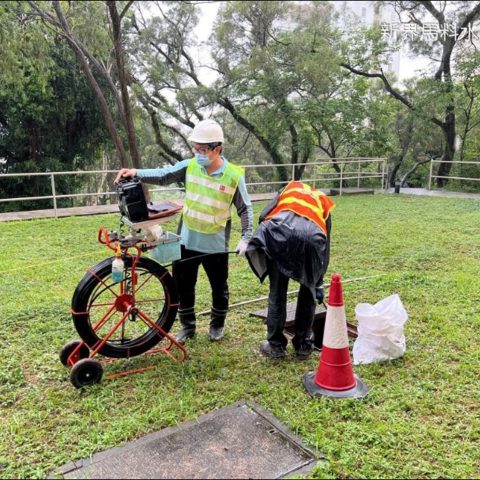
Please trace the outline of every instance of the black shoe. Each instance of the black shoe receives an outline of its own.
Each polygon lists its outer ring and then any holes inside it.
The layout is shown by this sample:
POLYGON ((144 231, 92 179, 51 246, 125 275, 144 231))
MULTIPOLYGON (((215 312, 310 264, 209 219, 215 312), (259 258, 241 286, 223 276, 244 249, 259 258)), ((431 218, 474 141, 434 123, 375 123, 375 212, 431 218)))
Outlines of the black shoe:
POLYGON ((224 327, 218 327, 210 326, 210 332, 209 330, 210 340, 213 341, 218 341, 224 338, 224 327))
POLYGON ((281 347, 278 347, 272 346, 268 340, 265 340, 260 343, 260 353, 265 356, 274 359, 283 359, 285 356, 285 349, 281 347))
POLYGON ((176 336, 175 338, 180 344, 184 344, 186 340, 194 337, 195 333, 195 328, 191 328, 183 327, 176 336))
POLYGON ((296 359, 301 360, 305 360, 309 358, 313 350, 312 346, 305 346, 295 350, 295 353, 296 359))

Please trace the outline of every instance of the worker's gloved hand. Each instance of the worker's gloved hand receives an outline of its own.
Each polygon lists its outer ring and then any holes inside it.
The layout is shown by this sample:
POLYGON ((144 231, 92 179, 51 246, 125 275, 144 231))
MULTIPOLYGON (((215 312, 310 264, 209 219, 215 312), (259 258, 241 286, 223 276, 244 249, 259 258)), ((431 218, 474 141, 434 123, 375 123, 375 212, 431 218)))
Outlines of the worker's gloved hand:
POLYGON ((324 291, 323 286, 319 286, 321 287, 316 287, 315 292, 316 299, 319 305, 324 303, 324 291))
POLYGON ((244 256, 248 246, 249 242, 246 240, 241 239, 238 244, 236 248, 236 253, 241 256, 244 256))

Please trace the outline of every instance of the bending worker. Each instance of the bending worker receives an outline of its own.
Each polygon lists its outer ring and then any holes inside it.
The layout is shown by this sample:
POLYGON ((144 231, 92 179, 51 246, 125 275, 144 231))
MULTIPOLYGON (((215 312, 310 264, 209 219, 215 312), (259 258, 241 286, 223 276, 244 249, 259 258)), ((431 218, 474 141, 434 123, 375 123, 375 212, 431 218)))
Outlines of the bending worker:
POLYGON ((229 304, 228 275, 228 249, 231 227, 231 218, 230 207, 234 205, 241 220, 242 237, 236 249, 240 255, 244 255, 252 233, 253 213, 251 204, 246 188, 243 169, 229 162, 222 156, 224 137, 221 126, 213 120, 209 119, 198 122, 190 137, 195 156, 179 162, 173 166, 155 169, 121 169, 115 180, 116 184, 122 177, 138 176, 145 182, 163 185, 182 181, 185 186, 185 203, 179 228, 181 237, 181 260, 173 263, 173 275, 180 297, 179 316, 182 328, 175 338, 182 343, 194 336, 196 328, 195 301, 195 289, 199 266, 203 265, 211 287, 212 298, 211 315, 209 334, 212 342, 224 338, 224 326, 229 304))
POLYGON ((323 302, 323 277, 329 264, 329 246, 331 221, 330 214, 335 205, 328 196, 298 181, 291 181, 262 212, 259 220, 260 224, 249 244, 246 255, 252 269, 262 282, 268 274, 270 282, 267 319, 267 339, 261 342, 260 351, 263 355, 276 359, 284 358, 288 341, 283 332, 285 327, 288 283, 290 278, 300 283, 295 315, 293 344, 297 359, 307 359, 313 349, 312 326, 317 302, 323 302))

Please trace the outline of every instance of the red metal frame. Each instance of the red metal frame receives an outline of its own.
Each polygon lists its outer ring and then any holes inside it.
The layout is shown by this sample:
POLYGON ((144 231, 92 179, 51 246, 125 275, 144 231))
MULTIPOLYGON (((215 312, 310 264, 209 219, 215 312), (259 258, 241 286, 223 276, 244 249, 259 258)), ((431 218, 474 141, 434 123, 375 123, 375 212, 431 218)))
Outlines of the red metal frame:
MULTIPOLYGON (((151 349, 143 354, 150 356, 160 353, 165 355, 175 362, 183 362, 187 356, 186 348, 160 327, 144 312, 136 307, 135 302, 135 292, 142 287, 145 282, 137 289, 137 276, 135 269, 142 252, 141 248, 136 244, 126 247, 122 247, 119 241, 111 242, 107 230, 103 227, 98 230, 98 241, 116 253, 119 244, 123 255, 130 255, 132 258, 131 273, 132 277, 132 293, 126 293, 124 287, 124 280, 120 284, 120 294, 118 294, 108 287, 102 279, 94 272, 90 269, 87 270, 101 283, 110 290, 115 297, 115 299, 101 319, 92 327, 95 332, 104 326, 115 312, 123 312, 122 317, 113 326, 104 337, 100 340, 92 347, 81 341, 69 355, 67 361, 67 366, 71 367, 81 358, 80 353, 81 348, 85 345, 89 350, 89 358, 93 358, 128 317, 134 307, 137 308, 136 314, 147 324, 156 329, 162 337, 161 341, 168 340, 168 345, 151 349), (178 356, 172 354, 172 347, 176 347, 180 352, 178 356), (132 248, 136 249, 136 254, 132 255, 127 252, 132 248)), ((147 367, 129 370, 113 374, 106 375, 106 378, 113 378, 141 372, 155 368, 154 365, 147 367)), ((111 363, 122 359, 112 358, 105 358, 100 360, 103 364, 111 363)), ((72 315, 82 315, 89 314, 89 312, 76 312, 71 309, 72 315)), ((128 356, 123 358, 128 359, 132 357, 128 356)), ((177 304, 169 306, 179 306, 177 304)))

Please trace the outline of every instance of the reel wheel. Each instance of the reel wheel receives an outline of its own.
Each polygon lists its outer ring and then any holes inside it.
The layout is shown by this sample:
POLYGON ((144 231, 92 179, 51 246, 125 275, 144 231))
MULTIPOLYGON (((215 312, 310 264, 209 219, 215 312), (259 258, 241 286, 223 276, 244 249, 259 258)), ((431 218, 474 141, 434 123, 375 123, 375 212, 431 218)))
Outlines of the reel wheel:
POLYGON ((86 358, 78 361, 72 368, 70 374, 70 378, 71 382, 76 388, 80 388, 92 385, 100 382, 103 374, 103 368, 100 362, 96 360, 88 358, 86 358))
POLYGON ((62 348, 59 353, 59 357, 61 362, 64 366, 69 366, 68 360, 70 359, 73 363, 73 364, 77 363, 80 359, 88 358, 90 353, 89 349, 85 344, 85 343, 78 340, 73 340, 66 343, 62 348), (73 356, 71 358, 71 354, 76 350, 77 350, 73 356))
POLYGON ((104 342, 97 352, 105 356, 116 358, 129 358, 146 352, 155 346, 165 335, 154 326, 160 327, 165 333, 169 332, 175 319, 178 306, 178 297, 174 280, 167 269, 151 259, 143 257, 139 258, 132 273, 132 256, 124 256, 125 276, 121 282, 113 282, 112 277, 112 262, 115 257, 108 258, 89 269, 75 290, 72 301, 73 320, 76 329, 81 338, 91 350, 95 350, 104 342))

